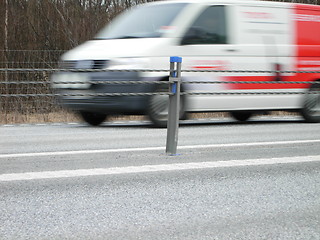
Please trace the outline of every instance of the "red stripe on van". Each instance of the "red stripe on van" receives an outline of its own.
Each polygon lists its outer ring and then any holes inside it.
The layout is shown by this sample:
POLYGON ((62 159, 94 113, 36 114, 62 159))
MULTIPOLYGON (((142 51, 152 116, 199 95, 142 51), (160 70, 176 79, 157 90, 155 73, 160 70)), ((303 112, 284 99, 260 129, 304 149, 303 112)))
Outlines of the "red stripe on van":
POLYGON ((307 80, 304 75, 304 77, 296 75, 297 76, 283 76, 281 81, 278 82, 280 83, 267 83, 270 82, 274 82, 275 80, 275 76, 227 76, 223 77, 224 82, 225 81, 242 82, 240 81, 251 82, 267 82, 265 83, 232 83, 228 84, 227 88, 229 89, 238 90, 243 90, 276 89, 295 89, 308 88, 310 84, 304 84, 298 83, 300 84, 290 83, 288 84, 283 82, 290 81, 307 81, 307 80))
POLYGON ((320 6, 296 4, 295 7, 294 19, 295 23, 296 39, 296 45, 298 46, 297 57, 320 57, 320 6))
MULTIPOLYGON (((296 55, 296 71, 320 71, 320 6, 313 5, 295 4, 294 19, 295 29, 295 33, 296 55)), ((296 76, 297 79, 300 79, 312 81, 320 79, 320 73, 301 73, 296 76)))

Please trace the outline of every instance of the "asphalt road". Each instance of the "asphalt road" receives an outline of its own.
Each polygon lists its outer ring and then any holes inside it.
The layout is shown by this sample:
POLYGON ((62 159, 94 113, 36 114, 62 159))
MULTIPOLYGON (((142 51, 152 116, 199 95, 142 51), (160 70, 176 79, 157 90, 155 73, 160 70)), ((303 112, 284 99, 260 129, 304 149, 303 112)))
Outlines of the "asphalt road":
POLYGON ((320 124, 307 124, 297 118, 261 119, 259 118, 243 125, 229 120, 208 120, 183 123, 179 130, 178 154, 174 156, 165 155, 166 129, 153 129, 148 123, 132 122, 106 124, 101 127, 90 127, 83 124, 64 124, 0 126, 0 239, 268 239, 320 239, 320 124))

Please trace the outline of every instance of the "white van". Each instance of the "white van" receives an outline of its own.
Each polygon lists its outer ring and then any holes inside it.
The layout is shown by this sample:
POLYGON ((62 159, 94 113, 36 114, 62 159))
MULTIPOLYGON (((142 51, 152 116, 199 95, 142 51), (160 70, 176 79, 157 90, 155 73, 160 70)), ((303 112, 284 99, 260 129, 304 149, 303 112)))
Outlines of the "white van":
MULTIPOLYGON (((119 16, 93 39, 65 53, 61 59, 61 68, 66 69, 152 70, 168 69, 170 56, 182 56, 182 69, 187 71, 182 73, 182 91, 181 118, 189 112, 208 112, 221 111, 230 112, 235 119, 245 121, 255 112, 277 110, 300 111, 307 122, 320 122, 320 6, 302 4, 256 1, 226 0, 206 1, 200 0, 181 0, 156 2, 139 5, 125 12, 119 16), (198 70, 243 70, 232 72, 207 72, 198 70), (203 93, 224 92, 228 94, 194 94, 199 92, 203 93), (204 84, 187 84, 191 81, 204 81, 204 84), (305 71, 308 73, 295 73, 291 71, 305 71), (299 85, 287 82, 300 81, 299 85), (315 92, 315 94, 303 94, 309 91, 315 92), (230 83, 216 84, 221 81, 230 83), (251 72, 241 72, 247 69, 251 72)), ((93 125, 98 125, 104 121, 109 114, 147 114, 156 126, 165 126, 167 119, 167 108, 168 96, 158 95, 109 96, 105 93, 151 93, 167 91, 168 84, 116 84, 120 81, 168 81, 169 72, 128 71, 116 72, 100 71, 94 72, 84 71, 55 73, 52 78, 54 89, 61 94, 60 100, 63 105, 81 114, 84 120, 93 125)))

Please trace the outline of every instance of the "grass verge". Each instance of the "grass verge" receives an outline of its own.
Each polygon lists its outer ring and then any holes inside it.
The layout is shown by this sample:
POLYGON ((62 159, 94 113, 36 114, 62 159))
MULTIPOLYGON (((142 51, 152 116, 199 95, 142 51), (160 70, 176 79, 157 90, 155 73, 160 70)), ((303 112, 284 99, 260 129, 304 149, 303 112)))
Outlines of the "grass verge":
MULTIPOLYGON (((0 125, 7 124, 24 124, 47 123, 52 123, 75 122, 82 122, 82 119, 76 114, 72 112, 64 110, 48 113, 28 113, 30 114, 12 113, 0 114, 0 125)), ((191 119, 195 119, 218 118, 222 118, 229 117, 228 113, 219 112, 217 113, 198 113, 190 114, 189 117, 191 119)), ((143 116, 129 115, 131 116, 111 116, 108 121, 141 121, 147 118, 143 116)), ((269 113, 272 116, 296 116, 298 113, 278 111, 274 111, 269 113)))

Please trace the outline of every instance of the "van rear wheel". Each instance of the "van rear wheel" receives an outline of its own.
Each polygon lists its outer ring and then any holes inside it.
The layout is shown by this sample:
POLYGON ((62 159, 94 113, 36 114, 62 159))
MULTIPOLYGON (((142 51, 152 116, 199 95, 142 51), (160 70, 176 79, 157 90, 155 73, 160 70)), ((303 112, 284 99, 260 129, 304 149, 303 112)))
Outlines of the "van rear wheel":
POLYGON ((97 113, 93 112, 80 111, 80 114, 83 120, 89 124, 93 126, 97 126, 99 125, 106 120, 107 116, 106 114, 97 113))
POLYGON ((316 82, 310 86, 308 93, 305 96, 304 103, 303 107, 301 111, 301 114, 306 121, 312 123, 319 123, 320 121, 320 82, 316 82))
POLYGON ((235 112, 230 112, 230 115, 235 119, 239 121, 247 121, 252 115, 252 113, 250 112, 234 111, 235 112))

